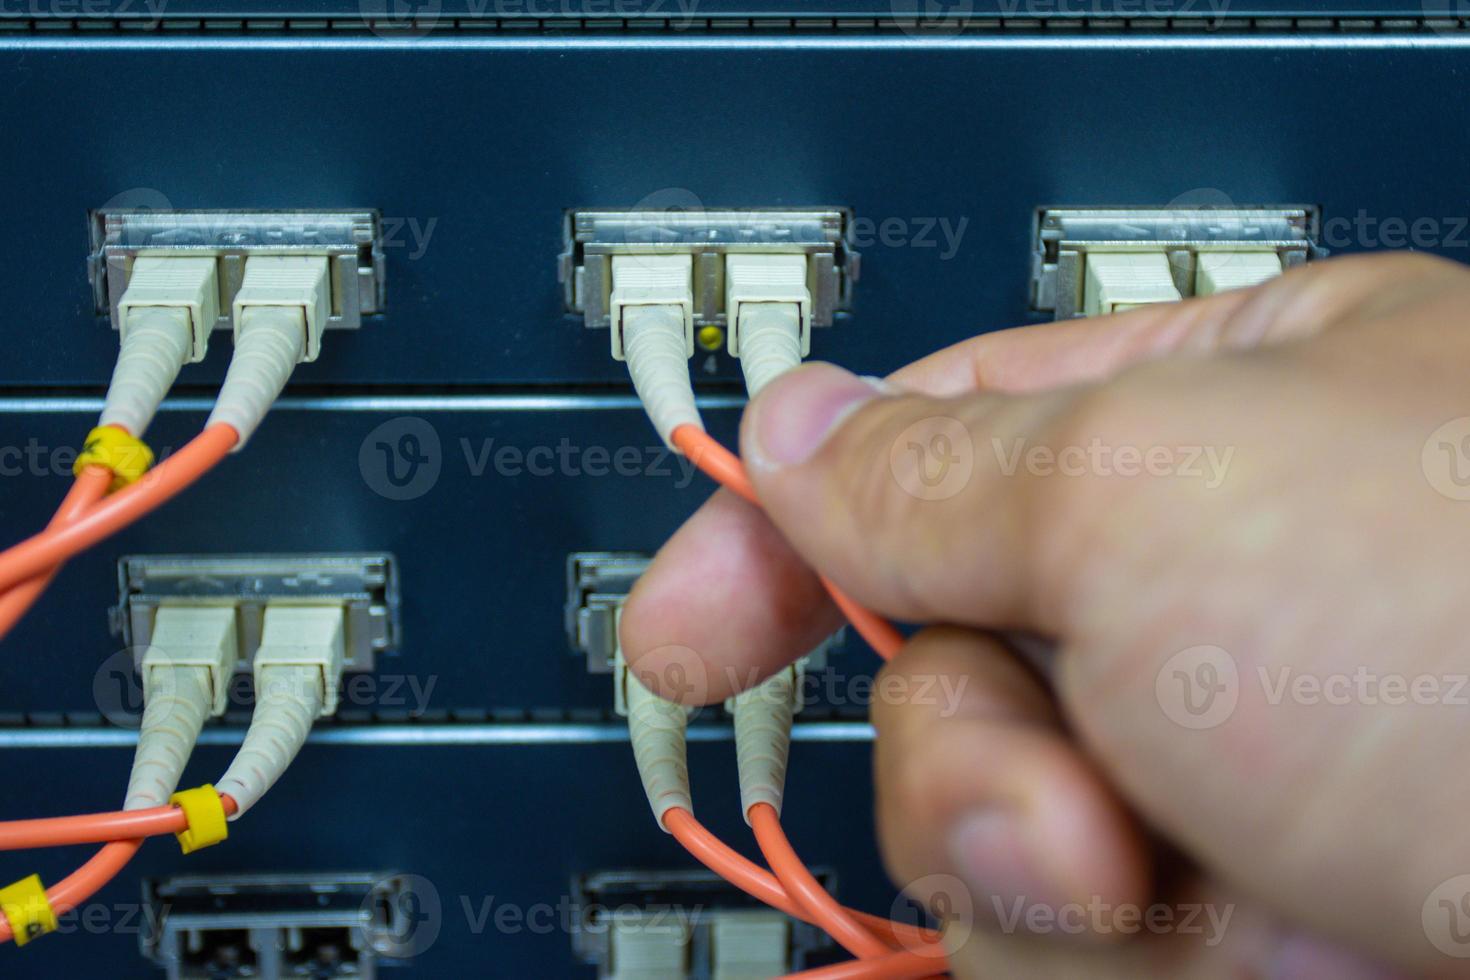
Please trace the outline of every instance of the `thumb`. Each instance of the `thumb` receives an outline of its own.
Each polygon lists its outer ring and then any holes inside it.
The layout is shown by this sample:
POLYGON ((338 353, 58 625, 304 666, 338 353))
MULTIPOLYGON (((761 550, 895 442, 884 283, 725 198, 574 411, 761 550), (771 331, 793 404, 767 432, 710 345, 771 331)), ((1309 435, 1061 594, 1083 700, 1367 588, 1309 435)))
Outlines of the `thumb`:
POLYGON ((943 399, 908 393, 877 380, 860 378, 831 364, 811 363, 775 380, 748 406, 741 428, 742 454, 755 489, 772 520, 807 561, 868 607, 901 620, 1057 630, 1056 614, 1036 607, 1035 596, 1057 597, 1065 587, 1066 561, 1047 562, 1058 528, 1073 529, 1098 507, 1086 489, 1090 479, 1046 480, 1029 472, 1021 457, 1027 446, 1075 442, 1079 433, 1072 428, 1085 387, 1022 395, 981 392, 943 399))

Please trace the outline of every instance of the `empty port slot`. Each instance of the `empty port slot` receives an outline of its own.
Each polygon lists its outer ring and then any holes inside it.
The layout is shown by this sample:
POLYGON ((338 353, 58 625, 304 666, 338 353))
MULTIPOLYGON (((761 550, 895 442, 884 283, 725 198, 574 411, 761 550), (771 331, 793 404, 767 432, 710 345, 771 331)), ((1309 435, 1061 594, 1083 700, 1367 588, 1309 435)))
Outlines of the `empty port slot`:
POLYGON ((363 975, 361 940, 361 931, 344 926, 292 929, 287 932, 283 962, 284 976, 324 980, 349 977, 359 978, 363 975))
POLYGON ((342 977, 373 980, 380 956, 405 956, 397 937, 402 935, 394 910, 411 904, 411 879, 389 874, 356 873, 335 875, 275 874, 180 876, 144 883, 144 900, 148 909, 141 946, 148 957, 166 969, 168 980, 327 980, 342 977))
POLYGON ((185 949, 176 977, 181 980, 232 980, 236 978, 256 978, 259 974, 259 957, 252 945, 252 938, 249 929, 226 929, 222 930, 190 930, 186 936, 185 949))

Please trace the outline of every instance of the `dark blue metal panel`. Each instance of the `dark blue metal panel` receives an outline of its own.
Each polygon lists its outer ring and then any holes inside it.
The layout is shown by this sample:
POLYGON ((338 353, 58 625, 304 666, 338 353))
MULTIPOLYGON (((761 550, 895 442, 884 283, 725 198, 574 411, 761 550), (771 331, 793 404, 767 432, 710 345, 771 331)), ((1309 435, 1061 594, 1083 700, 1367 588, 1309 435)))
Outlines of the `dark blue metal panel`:
MULTIPOLYGON (((244 453, 153 518, 76 560, 0 653, 0 746, 31 722, 96 721, 98 671, 118 649, 105 628, 118 555, 133 553, 391 549, 403 563, 405 648, 379 672, 435 680, 422 724, 598 716, 609 704, 608 684, 567 653, 561 619, 564 555, 577 549, 655 549, 709 491, 676 468, 660 475, 656 442, 607 353, 607 338, 563 316, 553 270, 564 207, 631 205, 672 191, 714 206, 844 204, 869 221, 855 316, 816 337, 816 354, 877 373, 975 332, 1038 319, 1026 309, 1032 208, 1042 204, 1310 203, 1322 206, 1334 252, 1379 247, 1392 223, 1435 222, 1421 248, 1464 257, 1462 162, 1470 149, 1470 43, 1430 32, 1415 35, 976 37, 954 40, 886 36, 376 37, 26 36, 0 38, 0 127, 12 244, 0 273, 0 387, 0 521, 13 535, 41 526, 67 485, 65 453, 90 426, 97 405, 58 399, 56 389, 100 390, 116 353, 116 339, 93 315, 84 270, 86 210, 107 203, 186 207, 369 206, 402 223, 389 253, 388 313, 355 335, 337 334, 244 453), (378 447, 411 424, 435 433, 439 474, 412 495, 393 486, 378 447), (623 448, 638 459, 630 475, 594 475, 623 448), (939 222, 964 230, 950 249, 939 222)), ((441 939, 421 957, 418 975, 578 976, 564 931, 474 934, 461 902, 554 903, 575 871, 690 863, 650 821, 625 744, 314 745, 227 845, 187 859, 158 843, 100 901, 132 903, 142 872, 395 868, 427 876, 446 907, 441 939)), ((845 896, 875 910, 889 904, 867 822, 866 745, 802 743, 793 757, 793 797, 788 811, 793 837, 810 861, 837 867, 845 896)), ((125 750, 10 747, 10 816, 104 808, 121 792, 125 750)), ((0 975, 154 977, 133 951, 134 935, 115 929, 0 953, 0 975)), ((728 743, 699 743, 692 759, 703 814, 731 841, 743 841, 728 743)), ((732 364, 715 361, 709 419, 729 443, 738 411, 732 364)), ((174 447, 198 429, 204 405, 196 398, 162 413, 150 441, 174 447)), ((230 346, 226 338, 184 380, 199 393, 222 374, 230 346)), ((81 853, 37 854, 34 869, 54 881, 81 853)), ((217 774, 229 749, 203 748, 190 777, 217 774)), ((850 651, 838 663, 849 675, 871 670, 872 660, 850 651)), ((374 707, 405 713, 378 700, 354 707, 363 731, 374 707)), ((169 13, 197 16, 211 5, 178 0, 169 13)), ((842 6, 882 17, 884 2, 842 6)), ((708 0, 707 17, 737 6, 708 0)))
MULTIPOLYGON (((440 904, 438 922, 424 924, 422 937, 437 936, 408 968, 390 971, 384 977, 589 977, 594 971, 577 965, 561 919, 573 875, 610 868, 689 869, 694 863, 652 820, 626 743, 560 746, 388 747, 307 746, 297 763, 257 808, 232 827, 229 841, 185 858, 169 837, 150 843, 115 883, 98 895, 86 917, 65 920, 69 935, 48 936, 23 950, 0 948, 0 974, 12 978, 105 976, 117 980, 158 980, 161 974, 139 956, 136 907, 142 876, 289 869, 303 871, 402 871, 426 878, 440 904), (517 925, 493 915, 507 906, 529 917, 517 925)), ((809 864, 836 869, 840 897, 854 905, 887 913, 895 899, 878 862, 869 818, 871 804, 866 743, 796 744, 791 758, 792 771, 823 772, 823 778, 794 781, 784 812, 788 830, 809 864), (833 806, 832 785, 842 785, 840 810, 833 806)), ((80 812, 100 807, 121 794, 130 753, 117 749, 90 749, 83 765, 75 750, 7 750, 7 769, 14 786, 45 786, 44 804, 25 806, 24 812, 80 812)), ((749 831, 741 819, 731 743, 693 743, 690 755, 698 814, 723 839, 754 857, 749 831)), ((17 866, 53 882, 87 857, 88 848, 30 854, 17 866)), ((199 748, 185 781, 192 785, 217 777, 232 755, 226 748, 199 748)))
MULTIPOLYGON (((91 314, 83 264, 86 210, 114 199, 154 207, 160 197, 178 207, 374 206, 403 223, 389 252, 388 314, 355 335, 333 335, 320 361, 299 371, 301 383, 442 384, 625 384, 625 372, 607 356, 607 336, 562 315, 555 269, 563 208, 692 197, 711 206, 846 204, 869 221, 853 318, 817 335, 816 354, 876 372, 978 331, 1026 322, 1031 211, 1042 204, 1167 204, 1202 189, 1242 203, 1319 203, 1327 216, 1448 216, 1464 212, 1456 163, 1470 151, 1470 46, 1453 38, 985 38, 923 43, 904 38, 351 40, 0 40, 1 130, 14 135, 0 162, 0 180, 27 193, 13 196, 7 217, 22 234, 0 281, 0 302, 34 326, 9 331, 0 384, 101 385, 115 356, 115 336, 91 314), (408 219, 433 232, 416 245, 408 219), (940 220, 963 232, 947 247, 940 220)), ((231 346, 225 341, 184 379, 198 384, 221 376, 231 346)), ((1463 256, 1464 231, 1429 243, 1432 249, 1463 256)), ((1349 233, 1337 251, 1367 246, 1349 233)))

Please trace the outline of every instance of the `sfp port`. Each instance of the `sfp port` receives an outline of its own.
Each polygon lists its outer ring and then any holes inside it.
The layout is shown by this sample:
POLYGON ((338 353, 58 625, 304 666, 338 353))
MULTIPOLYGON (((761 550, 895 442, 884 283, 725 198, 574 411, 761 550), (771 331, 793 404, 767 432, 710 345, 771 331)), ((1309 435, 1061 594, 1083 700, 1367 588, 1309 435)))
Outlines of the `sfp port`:
POLYGON ((255 938, 249 929, 229 929, 201 930, 184 932, 178 971, 175 975, 182 980, 205 978, 209 980, 234 980, 238 978, 254 978, 259 976, 260 958, 254 944, 255 938))
MULTIPOLYGON (((618 651, 617 622, 618 611, 636 582, 653 559, 649 554, 638 552, 577 552, 568 556, 566 569, 567 593, 564 609, 564 624, 572 654, 583 657, 589 673, 605 674, 614 672, 618 651)), ((826 657, 841 641, 840 631, 826 640, 803 659, 803 669, 820 670, 826 666, 826 657)))
POLYGON ((572 210, 567 212, 558 271, 567 311, 581 317, 586 328, 611 327, 612 255, 685 254, 691 255, 694 328, 728 329, 725 281, 726 254, 804 254, 807 262, 807 288, 811 297, 811 324, 820 327, 831 326, 838 315, 851 309, 853 287, 860 271, 860 256, 849 241, 852 217, 846 208, 693 210, 572 210))
POLYGON ((614 669, 618 647, 617 630, 617 613, 633 586, 652 560, 648 554, 633 552, 580 552, 567 556, 567 595, 564 610, 564 623, 571 651, 584 657, 588 673, 611 673, 614 669))
MULTIPOLYGON (((828 937, 817 928, 765 907, 715 875, 704 870, 640 871, 609 870, 583 875, 574 880, 572 893, 577 916, 572 922, 574 950, 582 961, 597 967, 600 980, 759 980, 827 962, 837 953, 828 937)), ((816 871, 819 880, 830 887, 834 880, 830 872, 816 871)))
POLYGON ((1039 208, 1036 214, 1032 250, 1031 305, 1034 310, 1054 313, 1057 320, 1124 311, 1140 306, 1252 285, 1326 254, 1319 242, 1319 209, 1308 206, 1277 207, 1143 208, 1039 208))
POLYGON ((220 313, 213 329, 231 329, 233 300, 243 280, 246 259, 253 255, 296 255, 325 256, 329 259, 331 302, 325 329, 357 329, 363 317, 383 312, 385 300, 385 257, 381 217, 376 210, 309 211, 143 210, 122 208, 97 210, 90 213, 91 240, 88 266, 96 315, 110 317, 115 330, 121 322, 118 304, 126 290, 135 260, 141 256, 208 256, 216 258, 220 313))
MULTIPOLYGON (((289 928, 282 934, 284 948, 282 952, 283 974, 288 977, 318 980, 341 977, 361 977, 365 976, 363 938, 360 931, 348 926, 289 928)), ((371 976, 372 968, 368 967, 365 974, 371 976)))
POLYGON ((389 553, 307 553, 267 555, 127 555, 118 561, 118 603, 110 612, 112 631, 140 658, 150 642, 157 610, 164 605, 232 606, 237 612, 237 673, 250 673, 253 656, 260 645, 266 604, 341 602, 345 616, 344 671, 363 672, 374 670, 379 657, 398 648, 400 601, 396 558, 389 553))
POLYGON ((144 906, 150 910, 140 941, 143 954, 165 970, 168 980, 328 980, 332 978, 373 979, 379 966, 403 960, 404 924, 397 917, 414 902, 412 876, 364 873, 330 875, 283 873, 173 877, 143 882, 144 906))

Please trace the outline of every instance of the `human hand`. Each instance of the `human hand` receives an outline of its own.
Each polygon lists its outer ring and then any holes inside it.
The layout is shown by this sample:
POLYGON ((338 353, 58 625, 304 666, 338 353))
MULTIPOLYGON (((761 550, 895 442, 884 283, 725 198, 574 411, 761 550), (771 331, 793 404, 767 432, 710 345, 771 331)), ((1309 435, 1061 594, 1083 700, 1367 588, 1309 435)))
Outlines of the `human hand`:
POLYGON ((663 695, 713 703, 792 662, 841 622, 811 570, 820 570, 862 603, 896 619, 929 624, 879 677, 873 706, 879 835, 890 874, 927 903, 961 883, 979 921, 963 935, 950 931, 959 976, 1358 975, 1386 962, 1419 973, 1470 970, 1470 938, 1459 915, 1470 903, 1470 847, 1466 704, 1465 557, 1470 551, 1470 364, 1470 270, 1410 255, 1321 262, 1256 289, 1127 314, 982 335, 902 369, 883 390, 829 365, 809 365, 773 383, 745 412, 740 449, 766 514, 720 491, 669 541, 630 597, 622 617, 623 649, 639 678, 663 695), (996 630, 1025 630, 1054 638, 1058 649, 1043 681, 996 638, 996 630), (1173 913, 1173 926, 1159 931, 1120 916, 1156 904, 1173 913), (954 699, 880 696, 938 682, 954 699), (1080 942, 1062 918, 1080 908, 1087 936, 1124 942, 1080 942), (670 688, 697 667, 701 683, 670 688), (1196 905, 1195 933, 1180 921, 1196 905))

